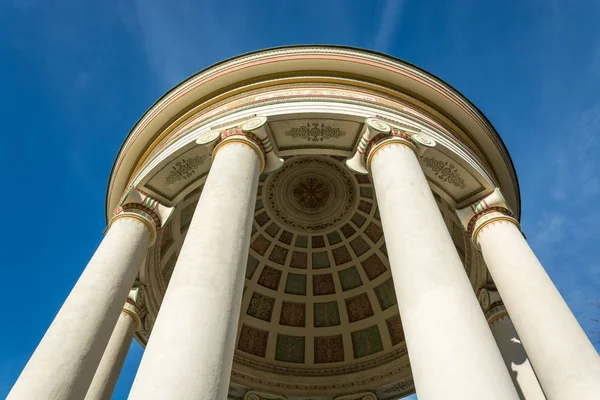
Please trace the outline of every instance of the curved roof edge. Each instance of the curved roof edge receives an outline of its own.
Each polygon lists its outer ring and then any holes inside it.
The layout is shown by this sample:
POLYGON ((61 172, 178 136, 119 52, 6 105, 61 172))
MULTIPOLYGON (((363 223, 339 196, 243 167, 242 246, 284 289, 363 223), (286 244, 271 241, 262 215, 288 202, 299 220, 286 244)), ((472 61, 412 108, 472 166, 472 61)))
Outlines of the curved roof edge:
POLYGON ((247 52, 231 57, 210 65, 190 75, 171 88, 156 100, 140 117, 132 127, 122 143, 117 154, 108 179, 105 200, 105 205, 109 204, 109 193, 114 174, 115 167, 119 159, 128 140, 139 124, 150 111, 165 98, 186 82, 195 77, 211 69, 234 60, 255 54, 269 51, 302 48, 335 48, 345 50, 352 50, 379 56, 407 65, 436 80, 445 85, 477 112, 488 126, 500 145, 502 150, 508 158, 510 170, 514 178, 516 196, 519 207, 516 214, 517 219, 520 220, 521 214, 521 194, 519 181, 512 158, 501 136, 500 136, 491 122, 483 112, 465 96, 453 86, 437 76, 412 63, 397 57, 382 52, 353 46, 342 45, 310 44, 295 44, 297 45, 276 46, 247 52))

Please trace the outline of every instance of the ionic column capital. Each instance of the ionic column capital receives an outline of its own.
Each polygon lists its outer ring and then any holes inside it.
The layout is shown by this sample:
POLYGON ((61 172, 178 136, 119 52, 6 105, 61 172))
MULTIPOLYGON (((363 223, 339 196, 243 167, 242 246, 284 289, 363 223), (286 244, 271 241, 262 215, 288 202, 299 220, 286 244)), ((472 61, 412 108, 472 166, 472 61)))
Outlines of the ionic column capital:
POLYGON ((485 288, 481 288, 478 293, 478 299, 489 325, 491 326, 497 321, 508 316, 506 309, 502 300, 498 292, 494 290, 490 290, 485 288))
POLYGON ((375 118, 368 118, 365 120, 366 130, 361 137, 355 153, 354 157, 346 161, 346 165, 352 170, 358 173, 367 174, 371 171, 371 161, 378 151, 387 146, 395 144, 399 145, 403 145, 409 148, 419 155, 422 148, 434 147, 436 143, 433 139, 421 133, 399 128, 393 127, 383 120, 375 118))
POLYGON ((496 188, 491 194, 462 209, 456 210, 456 214, 459 220, 476 247, 479 247, 477 239, 482 230, 491 224, 501 222, 515 224, 520 230, 520 225, 505 200, 499 188, 496 188))
POLYGON ((142 325, 142 318, 144 315, 143 306, 144 302, 143 295, 141 288, 137 287, 132 289, 129 293, 125 303, 122 310, 122 313, 132 318, 136 324, 136 331, 140 329, 142 325))
POLYGON ((122 197, 118 207, 113 212, 113 216, 107 225, 107 231, 113 225, 115 221, 121 218, 130 218, 135 219, 143 223, 151 233, 151 238, 149 247, 153 245, 156 239, 158 230, 168 221, 173 211, 173 207, 167 207, 161 204, 156 200, 145 194, 137 190, 134 186, 130 186, 122 197))
POLYGON ((213 130, 202 134, 196 141, 197 144, 205 146, 214 158, 219 150, 226 145, 237 143, 245 145, 252 149, 258 156, 260 164, 260 173, 266 173, 271 172, 279 168, 283 164, 283 160, 278 157, 274 154, 272 145, 265 129, 267 118, 262 116, 258 116, 241 123, 226 127, 225 129, 219 131, 213 130))

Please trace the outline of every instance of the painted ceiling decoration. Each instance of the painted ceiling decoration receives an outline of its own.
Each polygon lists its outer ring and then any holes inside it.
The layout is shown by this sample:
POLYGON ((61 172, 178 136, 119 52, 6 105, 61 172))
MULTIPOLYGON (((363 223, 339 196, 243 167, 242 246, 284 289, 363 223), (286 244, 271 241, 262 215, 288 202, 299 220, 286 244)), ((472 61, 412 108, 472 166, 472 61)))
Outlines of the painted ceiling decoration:
POLYGON ((434 147, 420 146, 419 161, 474 290, 489 281, 484 264, 458 222, 454 212, 500 187, 518 218, 520 205, 518 184, 507 152, 490 123, 470 102, 442 81, 413 66, 385 56, 354 49, 312 46, 267 50, 234 58, 194 75, 161 98, 134 127, 115 161, 107 196, 107 216, 111 215, 126 188, 132 186, 174 210, 149 250, 137 283, 145 292, 145 314, 136 338, 146 345, 194 214, 212 163, 210 150, 196 143, 215 137, 221 130, 237 128, 254 119, 265 123, 261 128, 271 156, 284 161, 280 168, 259 178, 229 393, 230 400, 313 399, 318 392, 319 400, 393 400, 414 392, 411 370, 376 195, 370 177, 348 170, 345 161, 353 157, 369 118, 383 119, 395 130, 411 132, 414 138, 429 138, 434 147))
MULTIPOLYGON (((268 120, 267 129, 273 139, 274 152, 289 157, 297 154, 308 153, 335 154, 345 158, 351 156, 364 129, 364 123, 350 120, 345 121, 337 119, 311 118, 268 120)), ((492 182, 483 177, 468 163, 458 161, 448 148, 440 145, 426 151, 420 158, 424 171, 433 189, 453 205, 460 205, 494 189, 492 182)), ((203 147, 186 145, 182 150, 177 151, 168 160, 156 166, 142 181, 142 189, 151 195, 170 204, 177 203, 178 199, 185 195, 205 179, 210 168, 211 159, 203 147)), ((395 120, 395 126, 407 126, 415 131, 420 129, 395 120)), ((326 195, 328 188, 322 185, 320 196, 326 195)), ((299 188, 292 195, 299 195, 299 188)), ((311 184, 318 184, 315 179, 311 184)), ((338 189, 339 195, 344 192, 338 189)))
MULTIPOLYGON (((266 390, 270 393, 309 393, 317 386, 331 393, 338 392, 352 381, 355 374, 362 376, 362 387, 376 389, 389 382, 386 397, 413 391, 403 330, 387 256, 387 250, 374 190, 369 176, 353 173, 344 166, 345 156, 300 155, 287 157, 282 167, 273 173, 260 176, 246 271, 246 277, 237 339, 232 382, 245 387, 266 390), (393 370, 398 372, 384 379, 381 375, 393 370), (276 378, 268 379, 260 378, 264 373, 276 378)), ((146 276, 156 280, 152 286, 162 288, 162 292, 154 293, 156 312, 176 263, 178 254, 195 210, 203 186, 199 186, 179 202, 174 215, 163 231, 160 241, 154 248, 155 261, 147 263, 146 276)), ((449 205, 438 195, 434 194, 467 271, 474 280, 479 279, 471 270, 471 249, 449 205)), ((174 172, 178 161, 193 158, 185 152, 170 167, 174 172)), ((153 318, 150 314, 145 335, 149 335, 153 318)))

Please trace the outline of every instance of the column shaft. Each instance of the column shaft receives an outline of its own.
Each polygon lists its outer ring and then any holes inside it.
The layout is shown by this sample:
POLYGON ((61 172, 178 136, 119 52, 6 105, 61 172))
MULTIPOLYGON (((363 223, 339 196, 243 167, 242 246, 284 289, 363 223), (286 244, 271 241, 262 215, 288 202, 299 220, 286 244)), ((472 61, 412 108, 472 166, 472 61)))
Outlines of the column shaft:
POLYGON ((547 400, 539 383, 516 331, 507 313, 499 317, 492 322, 490 327, 504 360, 519 395, 522 400, 547 400))
POLYGON ((130 394, 129 399, 225 399, 227 396, 243 289, 244 272, 248 254, 252 217, 255 205, 258 182, 260 159, 254 149, 238 141, 221 146, 216 154, 172 276, 130 394))
POLYGON ((120 315, 101 360, 84 400, 110 400, 112 395, 136 330, 140 321, 130 314, 128 310, 124 310, 120 315))
POLYGON ((546 400, 546 398, 514 326, 497 291, 483 288, 480 291, 478 296, 491 330, 501 353, 519 396, 523 400, 546 400))
POLYGON ((582 400, 600 398, 600 358, 563 299, 515 224, 507 221, 491 221, 479 231, 475 238, 481 249, 483 257, 521 339, 546 395, 551 400, 575 399, 582 400))
POLYGON ((405 331, 407 345, 417 392, 420 400, 457 399, 514 399, 518 398, 497 346, 485 320, 459 257, 416 156, 411 148, 402 144, 384 143, 372 157, 371 169, 383 226, 399 308, 405 331))
POLYGON ((121 217, 114 222, 41 341, 8 396, 10 400, 69 399, 83 399, 86 393, 120 313, 124 302, 146 253, 151 237, 148 227, 138 219, 121 217))

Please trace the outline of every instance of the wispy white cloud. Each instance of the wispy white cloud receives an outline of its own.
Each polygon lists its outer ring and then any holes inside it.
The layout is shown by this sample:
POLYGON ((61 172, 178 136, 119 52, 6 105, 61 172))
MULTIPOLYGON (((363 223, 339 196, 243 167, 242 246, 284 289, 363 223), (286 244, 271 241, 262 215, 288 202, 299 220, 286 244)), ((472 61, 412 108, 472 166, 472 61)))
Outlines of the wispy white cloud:
POLYGON ((542 249, 545 254, 552 254, 556 248, 556 244, 561 242, 564 238, 564 230, 566 218, 563 214, 545 214, 536 227, 534 235, 529 239, 535 244, 537 249, 542 249))
POLYGON ((599 311, 592 305, 599 300, 598 289, 600 285, 600 252, 596 237, 600 219, 600 211, 594 205, 600 201, 600 183, 599 179, 600 163, 600 144, 597 138, 600 133, 600 102, 572 118, 565 117, 561 127, 557 127, 562 133, 546 140, 546 146, 541 148, 537 160, 545 165, 539 177, 546 181, 546 191, 549 187, 551 195, 538 199, 535 219, 530 240, 533 247, 540 256, 546 268, 582 325, 589 331, 593 328, 592 319, 599 311))
POLYGON ((385 5, 383 8, 379 24, 379 28, 375 37, 374 48, 379 51, 385 52, 389 51, 390 47, 392 44, 394 35, 400 25, 403 12, 406 4, 406 0, 385 0, 385 5))
POLYGON ((565 126, 566 131, 554 141, 549 143, 553 147, 549 153, 553 155, 556 172, 556 184, 552 194, 557 201, 569 201, 578 204, 590 197, 600 194, 598 178, 598 173, 600 165, 599 146, 597 137, 600 132, 600 102, 580 114, 573 124, 565 126))
POLYGON ((200 2, 185 0, 178 2, 176 7, 169 0, 159 0, 151 2, 135 0, 122 12, 123 20, 139 40, 142 47, 147 57, 150 68, 157 76, 166 90, 208 64, 217 61, 224 54, 235 54, 236 49, 229 35, 228 20, 219 17, 217 10, 218 2, 211 0, 200 2))

